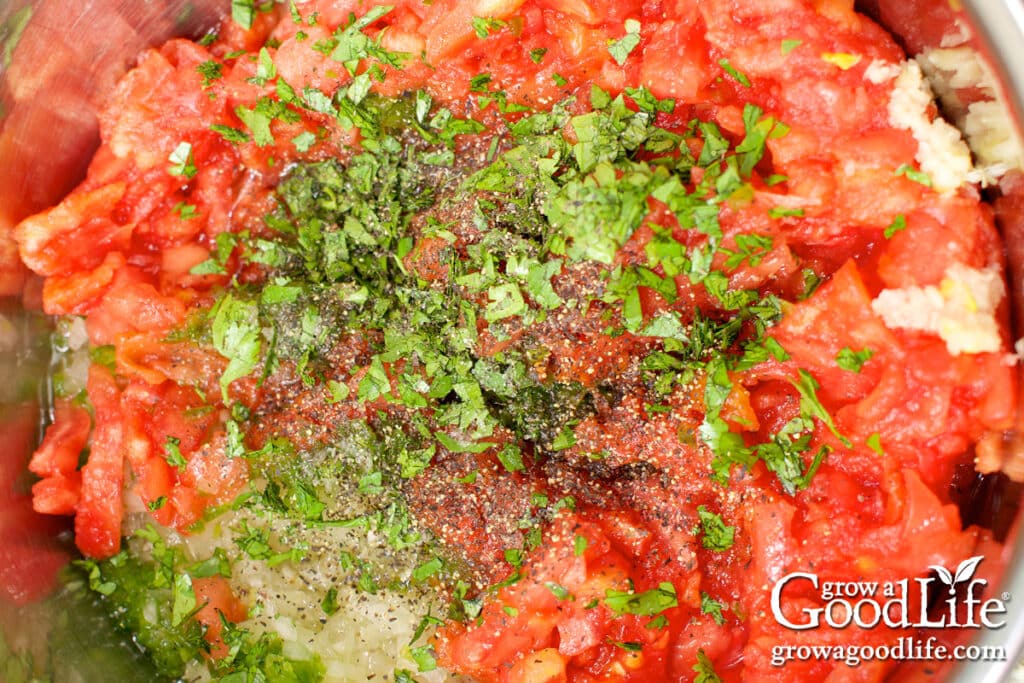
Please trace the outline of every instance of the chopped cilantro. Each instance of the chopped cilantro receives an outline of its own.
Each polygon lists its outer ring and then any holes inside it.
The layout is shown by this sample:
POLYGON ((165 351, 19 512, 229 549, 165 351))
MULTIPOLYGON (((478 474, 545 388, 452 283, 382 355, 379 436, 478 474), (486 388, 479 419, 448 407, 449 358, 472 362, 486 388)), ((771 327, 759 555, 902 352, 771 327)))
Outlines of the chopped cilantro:
POLYGON ((416 582, 422 582, 434 575, 441 570, 443 563, 441 559, 436 557, 416 567, 412 573, 412 579, 416 582))
POLYGON ((193 149, 191 144, 186 142, 181 142, 175 149, 167 159, 172 164, 168 171, 171 175, 183 177, 187 179, 193 178, 198 172, 193 155, 193 149))
POLYGON ((669 624, 667 617, 663 614, 659 614, 646 624, 645 628, 653 630, 654 629, 664 629, 669 624))
POLYGON ((321 608, 326 615, 330 616, 336 613, 340 609, 340 605, 337 600, 337 596, 338 592, 336 587, 332 586, 326 592, 321 602, 321 608))
POLYGON ((258 106, 251 108, 239 105, 235 110, 235 113, 245 126, 249 129, 256 144, 260 146, 267 146, 274 143, 274 138, 271 132, 270 127, 272 117, 258 106))
POLYGON ((543 48, 534 48, 529 51, 529 57, 533 63, 540 64, 549 49, 541 47, 543 48))
POLYGON ((697 651, 697 661, 692 668, 697 675, 694 679, 694 683, 722 683, 722 679, 717 674, 714 669, 713 664, 704 652, 702 648, 697 651))
POLYGON ((277 74, 276 66, 266 47, 261 47, 258 54, 257 69, 255 77, 255 81, 257 85, 263 85, 269 80, 276 78, 277 74))
POLYGON ((748 77, 731 65, 728 59, 724 58, 720 58, 718 63, 726 73, 727 73, 745 88, 751 87, 751 83, 748 77))
POLYGON ((317 88, 311 86, 307 86, 303 89, 302 100, 306 107, 313 111, 324 114, 333 115, 337 114, 337 109, 331 99, 317 88))
POLYGON ((215 60, 209 60, 196 65, 196 70, 201 76, 203 80, 203 87, 208 87, 216 80, 220 79, 223 74, 223 65, 215 60))
POLYGON ((228 578, 232 577, 231 564, 225 551, 221 548, 216 548, 213 554, 210 558, 195 563, 188 568, 189 574, 194 578, 202 578, 216 576, 220 576, 228 578))
POLYGON ((576 444, 576 435, 570 426, 566 424, 551 443, 550 450, 557 451, 564 450, 576 444))
POLYGON ((506 549, 503 554, 505 561, 514 567, 521 567, 524 560, 524 554, 522 550, 517 548, 510 549, 506 549))
POLYGON ((448 451, 454 453, 480 453, 486 451, 497 444, 490 442, 482 442, 460 443, 443 432, 438 432, 434 434, 440 444, 448 451))
POLYGON ((726 525, 719 515, 709 511, 705 506, 701 505, 697 509, 700 522, 700 530, 702 534, 702 546, 710 550, 720 552, 728 550, 734 544, 735 527, 726 525))
POLYGON ((317 139, 316 135, 313 132, 305 131, 291 139, 291 141, 299 153, 306 153, 315 143, 317 139))
POLYGON ((771 441, 758 445, 756 449, 756 456, 763 461, 768 469, 775 473, 784 490, 792 496, 796 491, 806 488, 820 466, 831 450, 828 446, 821 445, 805 472, 803 454, 809 450, 813 423, 809 418, 800 416, 790 421, 772 437, 771 441))
POLYGON ((860 351, 854 351, 848 347, 844 347, 837 353, 836 360, 838 366, 843 369, 852 372, 859 373, 864 365, 875 353, 873 350, 865 348, 860 351))
POLYGON ((212 326, 212 338, 215 349, 230 362, 222 374, 220 380, 224 402, 227 403, 227 389, 231 382, 246 376, 254 370, 258 362, 262 345, 261 334, 258 319, 258 308, 255 303, 236 298, 229 293, 217 305, 212 326))
POLYGON ((477 37, 483 39, 488 37, 491 32, 497 31, 508 25, 505 21, 498 19, 486 17, 472 17, 472 27, 477 37))
POLYGON ((609 42, 608 47, 609 52, 618 65, 622 66, 625 62, 629 55, 640 43, 640 34, 641 26, 640 22, 634 19, 627 19, 624 23, 625 33, 621 38, 609 42))
POLYGON ((619 591, 612 589, 606 589, 604 603, 609 609, 617 614, 630 614, 642 616, 653 616, 678 605, 676 589, 672 583, 662 582, 658 587, 639 593, 635 593, 631 591, 619 591))
POLYGON ((564 601, 573 599, 571 593, 564 587, 557 583, 550 581, 545 581, 544 585, 555 597, 556 599, 564 601))
POLYGON ((417 665, 420 672, 427 672, 435 670, 437 666, 434 650, 430 644, 426 646, 412 647, 409 651, 410 656, 417 665))
POLYGON ((507 443, 498 453, 498 459, 507 471, 512 472, 520 471, 525 469, 521 454, 520 448, 514 443, 507 443))
POLYGON ((180 440, 172 436, 167 436, 164 446, 165 460, 172 466, 182 470, 186 468, 188 463, 183 456, 180 450, 180 440))
POLYGON ((239 129, 219 124, 213 124, 209 128, 219 134, 224 140, 233 144, 248 142, 250 139, 249 135, 239 129))
POLYGON ((246 30, 252 29, 256 9, 255 6, 255 0, 232 0, 231 4, 232 16, 233 21, 246 30))
POLYGON ((752 267, 757 267, 763 258, 773 247, 773 240, 770 236, 751 234, 740 234, 735 237, 736 251, 722 250, 730 254, 725 263, 725 267, 730 270, 736 269, 745 261, 752 267))
POLYGON ((196 206, 182 201, 177 203, 171 210, 178 213, 179 217, 183 220, 189 220, 193 218, 197 215, 196 206))
POLYGON ((801 393, 801 413, 821 420, 829 429, 836 438, 847 447, 852 447, 850 440, 838 431, 831 416, 820 402, 817 396, 817 390, 821 386, 805 369, 799 369, 799 381, 789 381, 801 393))
POLYGON ((712 617, 716 624, 723 625, 727 622, 722 612, 725 604, 713 599, 708 593, 701 591, 701 612, 712 617))
POLYGON ((187 573, 183 573, 175 576, 172 608, 171 625, 176 627, 181 625, 194 611, 197 605, 196 595, 193 589, 191 577, 187 573))
POLYGON ((786 217, 803 217, 806 211, 802 208, 788 208, 776 206, 769 209, 768 216, 774 219, 786 217))
POLYGON ((342 63, 351 76, 355 76, 357 67, 361 60, 372 57, 382 63, 399 69, 408 55, 389 52, 380 46, 380 36, 374 41, 362 31, 384 16, 393 11, 394 7, 386 5, 377 5, 368 10, 365 14, 357 19, 353 15, 351 23, 335 34, 337 42, 330 53, 331 59, 342 63))
POLYGON ((927 187, 932 187, 932 180, 928 174, 915 168, 909 164, 904 164, 895 170, 895 176, 905 176, 911 180, 927 187))
POLYGON ((884 230, 884 235, 886 239, 891 239, 896 233, 906 229, 907 225, 906 215, 902 214, 899 214, 894 217, 892 221, 884 230))
POLYGON ((803 41, 799 39, 785 39, 781 41, 781 54, 785 56, 801 45, 803 41))

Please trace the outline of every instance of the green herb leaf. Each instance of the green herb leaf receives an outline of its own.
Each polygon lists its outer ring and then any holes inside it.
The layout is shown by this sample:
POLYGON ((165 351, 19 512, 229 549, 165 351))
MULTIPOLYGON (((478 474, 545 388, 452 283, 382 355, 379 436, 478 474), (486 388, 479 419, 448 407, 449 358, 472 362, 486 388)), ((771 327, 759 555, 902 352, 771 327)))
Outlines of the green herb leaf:
POLYGON ((644 628, 651 629, 664 629, 669 624, 667 617, 663 614, 659 614, 646 624, 644 628))
POLYGON ((836 360, 838 366, 843 369, 852 372, 859 373, 864 365, 875 353, 873 350, 866 348, 859 351, 854 351, 848 347, 844 347, 837 353, 836 360))
POLYGON ((906 229, 907 225, 906 216, 903 214, 898 214, 893 219, 889 226, 884 229, 884 237, 887 239, 891 239, 896 233, 906 229))
POLYGON ((625 62, 629 55, 640 43, 640 34, 641 26, 640 22, 634 19, 627 19, 624 24, 625 31, 625 35, 617 40, 610 41, 608 45, 608 50, 611 55, 618 65, 622 66, 625 62))
POLYGON ((477 37, 483 39, 488 37, 492 31, 496 31, 508 25, 507 22, 499 19, 492 18, 472 17, 472 27, 477 37))
POLYGON ((769 210, 768 214, 770 218, 776 219, 786 217, 803 217, 805 214, 805 210, 801 208, 772 207, 769 210))
POLYGON ((167 159, 172 164, 168 171, 171 175, 184 177, 189 180, 194 177, 198 171, 194 161, 192 144, 185 142, 181 142, 175 149, 167 159))
POLYGON ((722 68, 722 69, 731 76, 744 87, 748 88, 751 87, 751 83, 747 76, 733 67, 727 58, 722 58, 717 61, 722 68))
POLYGON ((831 416, 819 401, 816 391, 821 386, 805 369, 799 369, 799 381, 789 381, 801 393, 801 412, 810 416, 815 417, 822 421, 837 439, 847 447, 852 447, 852 442, 838 431, 831 416))
POLYGON ((187 463, 180 450, 180 440, 172 436, 167 436, 164 446, 165 459, 170 465, 183 471, 187 467, 187 463))
POLYGON ((932 180, 928 174, 915 168, 909 164, 903 164, 895 171, 895 175, 898 176, 904 175, 911 180, 927 187, 932 187, 932 180))
POLYGON ((244 143, 250 141, 250 136, 246 133, 238 129, 220 124, 213 124, 209 128, 220 135, 223 139, 233 144, 244 143))
POLYGON ((697 662, 693 667, 693 671, 697 674, 694 679, 694 683, 722 683, 722 679, 717 674, 714 669, 713 664, 704 652, 702 648, 697 651, 697 662))
POLYGON ((803 41, 799 39, 785 39, 781 41, 781 54, 785 56, 801 45, 803 41))
POLYGON ((735 527, 726 525, 719 515, 710 511, 705 506, 701 505, 697 509, 700 522, 700 530, 703 534, 702 543, 705 548, 718 552, 722 552, 731 548, 734 542, 735 527))
POLYGON ((214 60, 208 60, 197 65, 196 70, 203 78, 203 87, 209 87, 213 81, 220 79, 222 76, 222 64, 214 60))
POLYGON ((248 375, 254 370, 259 360, 262 345, 258 317, 258 308, 257 303, 234 298, 229 292, 217 305, 212 327, 212 338, 215 350, 230 361, 220 379, 223 401, 228 404, 227 389, 231 382, 248 375))
POLYGON ((252 108, 248 108, 241 105, 235 108, 235 113, 245 126, 250 130, 254 142, 259 146, 267 146, 274 143, 274 138, 270 129, 270 125, 272 118, 256 107, 252 108))
POLYGON ((255 0, 232 0, 231 4, 232 16, 232 20, 244 29, 248 30, 252 28, 255 15, 255 0))
POLYGON ((340 608, 337 598, 338 592, 336 587, 332 586, 326 592, 321 602, 321 608, 326 615, 330 616, 336 613, 340 608))
POLYGON ((417 665, 420 672, 428 672, 437 669, 436 657, 432 646, 428 645, 424 646, 410 648, 410 657, 417 665))
POLYGON ((606 589, 604 603, 611 610, 617 614, 630 614, 642 616, 652 616, 678 606, 677 594, 674 585, 668 582, 661 582, 658 587, 639 593, 606 589))
POLYGON ((507 443, 498 453, 498 459, 507 471, 512 472, 517 472, 526 469, 522 459, 521 451, 517 445, 513 443, 507 443))
POLYGON ((544 586, 559 600, 567 600, 572 599, 570 592, 564 587, 557 583, 550 581, 545 581, 544 586))
POLYGON ((441 559, 436 557, 416 567, 412 573, 412 579, 416 582, 422 582, 435 574, 441 570, 443 563, 441 559))
POLYGON ((481 453, 497 445, 492 442, 482 442, 460 443, 443 432, 436 432, 434 435, 438 442, 448 451, 454 453, 481 453))
POLYGON ((173 626, 179 626, 194 612, 197 606, 196 596, 193 589, 192 580, 188 574, 183 573, 175 576, 173 598, 172 615, 171 622, 173 626))
POLYGON ((723 625, 727 622, 722 612, 725 605, 712 598, 708 593, 701 591, 701 613, 710 615, 718 625, 723 625))

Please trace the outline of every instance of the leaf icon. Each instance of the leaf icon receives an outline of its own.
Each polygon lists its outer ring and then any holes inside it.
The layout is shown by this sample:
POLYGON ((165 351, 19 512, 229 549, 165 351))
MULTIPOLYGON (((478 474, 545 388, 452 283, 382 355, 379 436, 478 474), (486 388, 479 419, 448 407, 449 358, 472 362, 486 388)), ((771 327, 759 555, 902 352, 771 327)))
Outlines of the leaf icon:
POLYGON ((958 566, 953 581, 955 583, 970 580, 984 556, 976 556, 962 561, 958 566))
POLYGON ((953 576, 949 570, 944 567, 937 565, 932 565, 928 567, 936 572, 942 582, 951 587, 955 581, 953 576))

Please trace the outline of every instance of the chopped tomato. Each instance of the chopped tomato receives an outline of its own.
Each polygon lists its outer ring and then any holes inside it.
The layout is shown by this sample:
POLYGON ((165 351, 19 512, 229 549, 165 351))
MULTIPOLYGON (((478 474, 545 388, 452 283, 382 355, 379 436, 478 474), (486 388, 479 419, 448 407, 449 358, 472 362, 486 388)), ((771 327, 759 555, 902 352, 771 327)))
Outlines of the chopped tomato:
POLYGON ((237 623, 247 618, 247 608, 234 594, 228 581, 219 575, 205 578, 195 578, 192 583, 197 605, 201 605, 194 615, 194 619, 206 627, 204 637, 210 645, 210 658, 219 659, 229 654, 229 649, 221 637, 223 630, 222 617, 230 623, 237 623))
POLYGON ((87 557, 102 559, 112 556, 120 549, 121 521, 124 513, 123 496, 124 466, 124 429, 120 406, 120 392, 110 371, 98 364, 90 367, 87 391, 95 410, 95 426, 88 460, 81 470, 82 490, 75 520, 76 545, 87 557))

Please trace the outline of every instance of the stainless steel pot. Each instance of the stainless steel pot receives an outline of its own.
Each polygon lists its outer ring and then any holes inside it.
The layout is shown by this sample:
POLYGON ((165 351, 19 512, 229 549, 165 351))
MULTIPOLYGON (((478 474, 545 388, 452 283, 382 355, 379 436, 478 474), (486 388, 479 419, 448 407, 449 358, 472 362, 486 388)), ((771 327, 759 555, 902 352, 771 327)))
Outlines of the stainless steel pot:
MULTIPOLYGON (((16 256, 2 236, 20 219, 59 200, 83 176, 86 163, 98 142, 95 112, 104 95, 141 49, 175 35, 198 36, 231 9, 227 0, 0 0, 0 345, 0 486, 25 488, 27 478, 10 475, 22 470, 46 420, 48 343, 45 320, 23 310, 37 298, 38 283, 24 273, 5 269, 16 256), (32 429, 13 429, 17 419, 32 429)), ((1024 127, 1024 0, 862 0, 857 5, 889 29, 912 55, 931 48, 968 47, 983 55, 999 82, 1005 123, 1019 133, 1024 127)), ((1024 644, 1024 542, 1016 533, 1021 488, 1000 475, 971 481, 974 520, 1009 537, 1007 570, 999 590, 1010 594, 1007 627, 982 633, 976 644, 1004 646, 1010 654, 1007 662, 967 662, 953 672, 954 681, 994 683, 1007 678, 1024 644)), ((44 658, 56 681, 127 680, 128 674, 90 665, 65 666, 58 655, 32 647, 33 634, 42 634, 64 617, 61 602, 26 600, 35 596, 4 593, 5 578, 0 571, 0 629, 21 635, 29 653, 44 658), (28 604, 14 605, 11 596, 28 604)), ((68 545, 59 525, 44 525, 42 532, 12 527, 12 519, 0 519, 0 554, 17 552, 22 544, 45 548, 63 562, 68 545)), ((1016 337, 1024 336, 1024 225, 1004 224, 1015 311, 1016 337)), ((0 680, 16 680, 20 659, 0 646, 0 680)), ((957 91, 951 88, 946 103, 956 106, 957 91)), ((146 680, 145 668, 140 668, 133 678, 146 680)), ((1017 433, 1024 435, 1024 416, 1017 433)))

